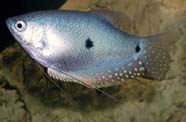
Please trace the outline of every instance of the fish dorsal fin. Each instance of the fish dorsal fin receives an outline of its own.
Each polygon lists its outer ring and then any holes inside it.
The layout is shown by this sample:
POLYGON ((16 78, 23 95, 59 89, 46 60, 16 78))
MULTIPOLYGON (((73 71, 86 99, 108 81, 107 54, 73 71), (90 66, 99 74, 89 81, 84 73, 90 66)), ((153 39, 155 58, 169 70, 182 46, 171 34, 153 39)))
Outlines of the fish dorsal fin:
POLYGON ((111 70, 108 72, 97 76, 97 78, 96 82, 94 82, 90 85, 93 87, 99 88, 103 87, 107 87, 120 84, 124 82, 127 82, 135 80, 135 78, 139 77, 143 77, 145 72, 145 70, 144 66, 142 62, 138 60, 132 60, 134 61, 130 61, 128 64, 124 65, 123 66, 112 71, 111 70))
POLYGON ((103 10, 98 9, 96 10, 92 10, 88 12, 101 16, 102 16, 108 21, 115 27, 123 31, 129 29, 131 26, 131 22, 128 16, 123 13, 109 10, 105 10, 107 9, 103 10))

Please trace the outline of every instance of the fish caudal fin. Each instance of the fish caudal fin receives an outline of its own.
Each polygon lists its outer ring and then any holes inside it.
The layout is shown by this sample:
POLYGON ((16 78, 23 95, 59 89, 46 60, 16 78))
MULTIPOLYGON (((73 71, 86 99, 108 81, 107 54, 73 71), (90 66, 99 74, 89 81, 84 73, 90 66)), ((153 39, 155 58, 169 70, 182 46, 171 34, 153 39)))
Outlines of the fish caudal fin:
POLYGON ((170 69, 170 65, 172 61, 171 54, 174 48, 176 48, 176 42, 179 38, 180 37, 180 33, 178 32, 169 32, 167 33, 163 33, 151 36, 145 37, 142 39, 142 43, 141 47, 144 53, 140 57, 140 61, 141 59, 144 64, 145 68, 145 77, 161 80, 166 79, 166 75, 167 73, 170 69))

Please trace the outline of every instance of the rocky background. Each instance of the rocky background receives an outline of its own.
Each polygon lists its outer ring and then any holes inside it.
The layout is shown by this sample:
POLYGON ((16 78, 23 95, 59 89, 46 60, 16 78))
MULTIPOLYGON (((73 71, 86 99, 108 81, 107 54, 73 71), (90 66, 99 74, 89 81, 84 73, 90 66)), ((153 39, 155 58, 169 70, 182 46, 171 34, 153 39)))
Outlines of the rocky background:
POLYGON ((109 9, 122 12, 128 16, 129 20, 124 28, 128 33, 144 36, 160 32, 175 30, 180 31, 182 34, 181 38, 177 41, 177 46, 174 51, 172 67, 169 73, 170 77, 169 80, 159 81, 145 79, 141 79, 138 81, 127 82, 120 85, 102 89, 119 101, 119 102, 93 89, 89 89, 81 85, 70 83, 61 83, 48 78, 44 73, 44 70, 37 64, 19 47, 17 43, 13 44, 5 49, 0 54, 0 122, 78 122, 76 121, 83 122, 186 122, 186 42, 186 0, 69 0, 59 9, 88 10, 99 8, 109 9))

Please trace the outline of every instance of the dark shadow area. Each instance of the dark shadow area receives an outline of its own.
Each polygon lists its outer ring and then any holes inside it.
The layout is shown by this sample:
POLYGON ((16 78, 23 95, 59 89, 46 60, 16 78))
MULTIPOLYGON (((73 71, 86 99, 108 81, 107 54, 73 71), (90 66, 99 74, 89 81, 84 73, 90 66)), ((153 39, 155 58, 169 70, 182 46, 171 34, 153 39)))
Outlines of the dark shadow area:
POLYGON ((0 6, 0 51, 1 51, 8 46, 14 43, 14 39, 13 38, 9 32, 5 24, 5 20, 6 18, 14 16, 28 12, 41 10, 45 10, 56 9, 58 8, 66 2, 68 0, 13 0, 2 0, 0 6))
POLYGON ((84 86, 73 83, 66 83, 59 81, 61 82, 56 83, 60 86, 61 90, 56 86, 49 80, 40 79, 40 81, 37 81, 37 85, 33 85, 33 81, 29 81, 25 83, 24 84, 29 94, 33 96, 37 99, 43 103, 43 105, 53 108, 66 108, 75 110, 80 111, 89 111, 91 106, 91 110, 103 110, 115 107, 120 104, 123 100, 122 95, 118 92, 120 92, 121 88, 120 86, 115 86, 107 88, 103 88, 102 90, 113 97, 120 101, 115 101, 115 100, 100 92, 94 89, 87 88, 84 86))

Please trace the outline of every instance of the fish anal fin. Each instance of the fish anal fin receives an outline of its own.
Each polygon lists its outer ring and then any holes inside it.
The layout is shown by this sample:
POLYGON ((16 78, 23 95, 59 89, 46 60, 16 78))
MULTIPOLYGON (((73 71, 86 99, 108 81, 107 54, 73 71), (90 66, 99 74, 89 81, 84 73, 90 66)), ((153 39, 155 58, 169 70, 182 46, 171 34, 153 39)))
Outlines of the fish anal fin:
POLYGON ((129 82, 135 80, 135 78, 139 77, 143 77, 144 75, 145 69, 143 63, 139 60, 133 60, 119 68, 117 68, 106 73, 101 73, 101 75, 98 74, 97 76, 97 80, 96 81, 91 83, 91 86, 98 88, 107 87, 115 85, 118 85, 124 82, 129 82))
POLYGON ((144 65, 141 60, 136 59, 132 59, 132 60, 122 66, 115 69, 112 69, 106 72, 95 73, 95 75, 90 77, 86 75, 87 76, 82 75, 78 75, 73 73, 66 73, 58 71, 54 69, 48 68, 47 71, 49 75, 55 79, 62 81, 79 83, 80 84, 85 86, 89 88, 93 88, 97 89, 105 87, 113 86, 114 85, 118 85, 124 82, 132 81, 133 80, 137 77, 143 77, 144 75, 145 70, 144 65))

